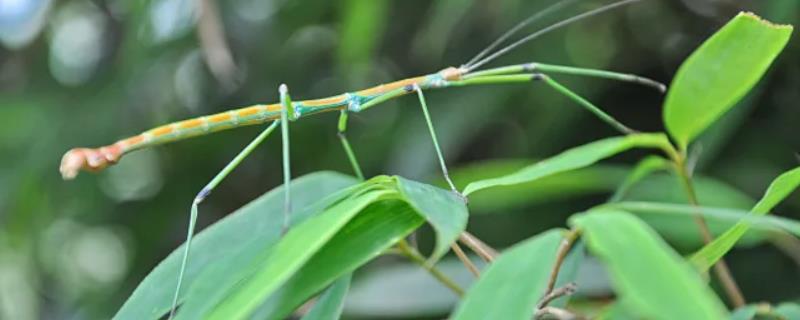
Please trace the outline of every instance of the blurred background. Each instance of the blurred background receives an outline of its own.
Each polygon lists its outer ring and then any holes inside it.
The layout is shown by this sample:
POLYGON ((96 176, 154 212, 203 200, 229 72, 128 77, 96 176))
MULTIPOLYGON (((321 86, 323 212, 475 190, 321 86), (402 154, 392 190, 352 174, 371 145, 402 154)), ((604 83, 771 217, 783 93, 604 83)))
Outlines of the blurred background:
MULTIPOLYGON (((63 182, 57 170, 62 153, 73 147, 105 145, 161 124, 251 104, 277 101, 277 85, 287 83, 295 99, 317 98, 461 65, 517 22, 555 1, 497 0, 392 1, 378 0, 315 1, 257 0, 198 0, 104 1, 0 0, 0 319, 99 319, 111 317, 139 281, 184 238, 190 202, 203 185, 261 130, 257 127, 243 128, 132 153, 110 170, 97 174, 83 174, 74 181, 63 182)), ((750 10, 774 22, 800 24, 800 2, 793 0, 746 1, 724 0, 649 0, 578 23, 541 38, 491 64, 495 66, 534 61, 635 73, 668 83, 684 58, 739 10, 750 10)), ((617 133, 577 105, 543 86, 534 84, 447 89, 426 94, 436 129, 457 182, 462 185, 490 172, 503 172, 571 147, 617 133)), ((747 98, 702 138, 695 149, 697 174, 708 178, 707 199, 736 194, 747 207, 779 173, 798 165, 800 109, 800 42, 795 36, 765 77, 747 98)), ((600 169, 572 177, 578 182, 521 190, 473 200, 469 230, 500 249, 551 227, 564 226, 567 215, 604 201, 630 165, 646 153, 630 152, 606 162, 600 169)), ((438 166, 417 100, 406 97, 350 117, 349 137, 366 175, 395 174, 422 181, 439 182, 438 166)), ((758 241, 729 255, 729 262, 749 301, 782 301, 800 298, 798 250, 758 241)), ((425 286, 392 291, 394 298, 376 299, 393 284, 372 281, 408 277, 418 269, 401 271, 373 267, 358 275, 345 314, 355 318, 386 316, 398 318, 442 317, 453 302, 453 297, 420 298, 425 286)), ((205 226, 281 183, 280 142, 275 135, 239 166, 201 207, 200 226, 205 226)), ((632 127, 645 131, 663 130, 660 119, 663 96, 646 87, 589 78, 556 76, 559 80, 632 127)), ((292 124, 292 168, 296 176, 320 170, 352 171, 335 133, 337 114, 330 112, 292 124)), ((585 0, 545 19, 527 32, 609 1, 585 0)), ((664 201, 684 201, 668 182, 641 189, 664 201)), ((775 211, 800 219, 797 192, 775 211)), ((601 297, 610 296, 607 281, 584 285, 601 297)), ((696 248, 665 235, 681 249, 696 248)), ((420 236, 424 247, 431 239, 424 229, 420 236)))

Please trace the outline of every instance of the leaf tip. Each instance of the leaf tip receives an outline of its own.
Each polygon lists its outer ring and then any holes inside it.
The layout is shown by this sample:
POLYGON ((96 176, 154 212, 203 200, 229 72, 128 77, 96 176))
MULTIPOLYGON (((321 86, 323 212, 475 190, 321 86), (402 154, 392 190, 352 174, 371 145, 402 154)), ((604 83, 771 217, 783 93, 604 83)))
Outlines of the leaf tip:
POLYGON ((754 20, 757 22, 767 26, 771 28, 780 29, 785 29, 791 31, 793 30, 793 26, 790 24, 780 24, 769 21, 752 12, 746 11, 741 11, 736 17, 742 17, 754 20))

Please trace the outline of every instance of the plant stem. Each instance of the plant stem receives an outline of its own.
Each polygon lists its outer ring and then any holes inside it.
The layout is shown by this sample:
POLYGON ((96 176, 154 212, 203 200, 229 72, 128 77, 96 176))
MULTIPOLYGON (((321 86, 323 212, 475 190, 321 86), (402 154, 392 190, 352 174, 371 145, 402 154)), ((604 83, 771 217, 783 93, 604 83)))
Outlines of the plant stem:
POLYGON ((397 243, 397 247, 404 256, 425 269, 441 283, 447 287, 459 297, 463 296, 464 290, 453 281, 434 266, 427 263, 425 258, 415 249, 408 245, 408 244, 405 240, 401 240, 397 243))
POLYGON ((498 254, 498 252, 489 246, 473 235, 466 231, 464 231, 459 235, 459 240, 467 246, 474 252, 487 262, 492 262, 498 254))
POLYGON ((458 245, 455 241, 451 246, 451 248, 456 255, 461 261, 465 266, 476 278, 480 276, 480 273, 478 269, 472 262, 470 259, 458 245))
MULTIPOLYGON (((737 308, 746 305, 743 295, 724 260, 720 259, 714 266, 714 270, 726 293, 730 302, 737 308)), ((685 157, 682 153, 681 155, 673 159, 675 163, 677 173, 687 194, 689 202, 693 206, 699 206, 699 202, 689 174, 686 168, 685 161, 685 157)), ((708 244, 714 239, 703 217, 698 213, 694 219, 698 226, 702 237, 705 244, 708 244)))
POLYGON ((564 260, 572 245, 577 238, 580 234, 580 230, 570 230, 565 236, 558 248, 557 253, 556 260, 551 271, 549 279, 545 293, 545 295, 549 295, 553 290, 555 286, 559 272, 564 260))

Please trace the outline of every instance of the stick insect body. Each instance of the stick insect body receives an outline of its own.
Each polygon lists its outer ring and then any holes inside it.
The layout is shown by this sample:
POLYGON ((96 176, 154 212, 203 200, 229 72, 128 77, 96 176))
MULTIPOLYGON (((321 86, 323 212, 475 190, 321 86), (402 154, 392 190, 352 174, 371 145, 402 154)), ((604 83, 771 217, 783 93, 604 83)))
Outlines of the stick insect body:
POLYGON ((577 0, 563 0, 537 13, 513 28, 463 66, 446 68, 436 73, 409 78, 358 91, 345 93, 325 98, 292 102, 286 85, 281 85, 279 89, 280 102, 273 104, 260 104, 163 125, 134 136, 100 148, 76 148, 68 151, 62 158, 60 171, 64 179, 74 179, 80 171, 99 171, 119 161, 124 154, 143 148, 203 135, 223 130, 272 122, 269 126, 252 141, 199 192, 192 203, 185 247, 170 314, 171 319, 179 302, 181 285, 188 260, 199 205, 232 170, 280 125, 283 145, 283 167, 285 198, 284 203, 284 233, 288 227, 288 217, 291 210, 289 151, 289 122, 320 113, 340 111, 338 128, 339 138, 356 175, 363 180, 363 175, 354 153, 345 135, 349 113, 357 113, 403 95, 416 93, 426 120, 443 174, 453 192, 461 196, 449 177, 446 166, 427 107, 423 92, 432 89, 464 86, 540 82, 548 85, 588 110, 621 132, 627 134, 635 131, 617 121, 593 104, 553 79, 549 74, 568 74, 603 78, 636 83, 652 87, 664 92, 666 88, 663 84, 639 76, 608 71, 537 63, 520 64, 476 71, 480 67, 524 43, 549 32, 580 20, 640 0, 626 0, 618 1, 555 23, 489 55, 494 47, 525 25, 552 11, 557 10, 577 0))

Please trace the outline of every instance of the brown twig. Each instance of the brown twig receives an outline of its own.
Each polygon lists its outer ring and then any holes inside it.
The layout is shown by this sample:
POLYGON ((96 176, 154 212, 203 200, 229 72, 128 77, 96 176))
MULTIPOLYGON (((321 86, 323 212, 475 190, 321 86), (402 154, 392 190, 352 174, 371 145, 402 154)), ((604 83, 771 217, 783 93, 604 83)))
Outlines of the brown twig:
POLYGON ((466 231, 463 231, 459 237, 459 241, 464 244, 477 254, 485 261, 490 263, 490 262, 494 261, 495 257, 499 255, 497 251, 483 242, 479 239, 473 235, 466 231))
POLYGON ((580 234, 580 230, 570 230, 565 236, 559 246, 557 253, 556 260, 551 271, 545 293, 545 296, 550 294, 553 290, 558 277, 559 272, 565 258, 567 254, 571 248, 574 242, 580 234))
POLYGON ((550 316, 552 318, 559 320, 571 320, 586 319, 567 310, 559 308, 551 307, 545 307, 536 311, 534 315, 534 319, 541 319, 546 316, 550 316))
MULTIPOLYGON (((731 303, 736 308, 744 306, 746 303, 743 295, 731 273, 724 259, 720 258, 713 266, 715 273, 731 303)), ((688 172, 684 164, 683 158, 674 159, 677 173, 686 191, 690 204, 695 207, 699 206, 699 202, 688 172)), ((713 237, 702 215, 698 214, 695 215, 694 220, 698 226, 703 241, 706 245, 713 241, 713 237)))
POLYGON ((227 90, 233 90, 238 86, 237 71, 230 49, 224 35, 225 35, 224 26, 220 18, 217 6, 214 0, 196 0, 196 4, 199 11, 198 26, 197 33, 205 60, 211 72, 220 84, 227 90))
POLYGON ((458 245, 455 241, 451 246, 451 248, 456 255, 470 272, 476 277, 479 277, 480 273, 478 269, 472 262, 470 259, 458 245))
POLYGON ((578 290, 577 286, 574 282, 570 282, 563 286, 550 291, 550 292, 545 294, 542 298, 537 305, 537 309, 541 309, 546 307, 550 302, 563 296, 568 296, 573 294, 578 290))

